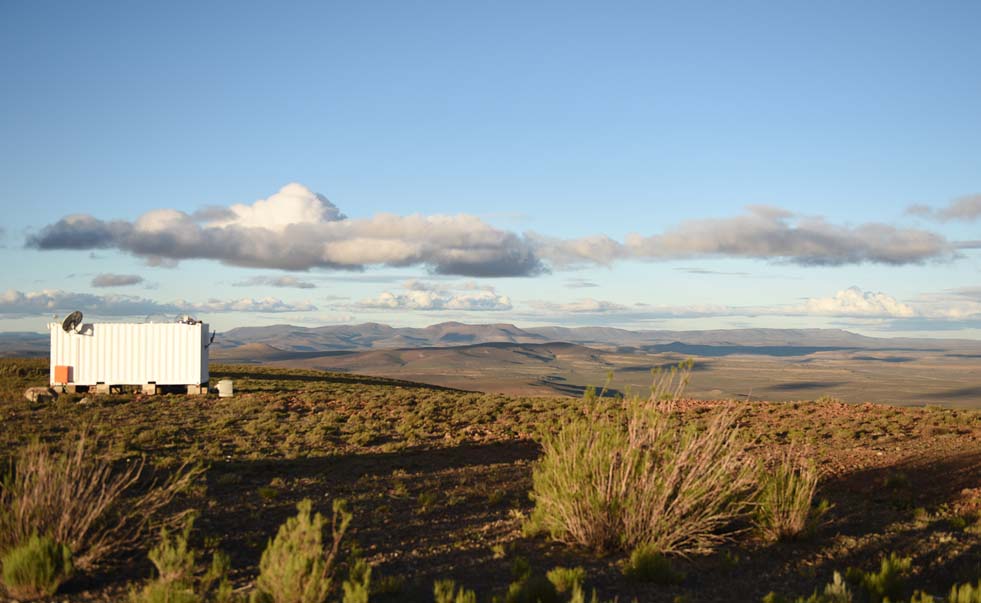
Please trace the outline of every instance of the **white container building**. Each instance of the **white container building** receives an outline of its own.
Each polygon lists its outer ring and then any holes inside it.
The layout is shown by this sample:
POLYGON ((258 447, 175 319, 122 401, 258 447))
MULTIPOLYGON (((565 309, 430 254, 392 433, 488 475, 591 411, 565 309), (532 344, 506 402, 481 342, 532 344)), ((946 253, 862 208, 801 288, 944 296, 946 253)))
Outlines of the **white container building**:
POLYGON ((86 323, 68 331, 59 323, 50 323, 50 376, 52 385, 80 386, 149 385, 176 385, 197 386, 206 385, 209 379, 209 326, 203 322, 191 321, 170 323, 86 323))

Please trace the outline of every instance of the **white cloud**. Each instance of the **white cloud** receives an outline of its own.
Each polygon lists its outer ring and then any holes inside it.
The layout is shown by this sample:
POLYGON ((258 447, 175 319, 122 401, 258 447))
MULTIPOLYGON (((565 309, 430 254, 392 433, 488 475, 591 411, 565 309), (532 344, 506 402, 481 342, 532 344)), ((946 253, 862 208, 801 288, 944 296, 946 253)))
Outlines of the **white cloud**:
POLYGON ((809 299, 802 305, 802 313, 814 315, 835 316, 909 318, 917 315, 917 311, 909 305, 898 301, 894 298, 882 292, 864 291, 855 286, 839 291, 831 297, 809 299))
POLYGON ((625 312, 631 310, 626 306, 613 302, 588 298, 584 298, 577 300, 563 303, 543 301, 533 301, 529 303, 532 307, 550 312, 569 313, 590 313, 599 314, 625 312))
POLYGON ((145 316, 154 314, 207 313, 230 312, 261 312, 270 313, 315 311, 316 307, 308 302, 292 303, 270 297, 262 298, 244 298, 232 300, 222 300, 212 299, 205 302, 194 302, 183 300, 162 302, 142 297, 126 295, 98 295, 70 292, 54 289, 26 292, 10 289, 0 295, 0 316, 37 316, 81 310, 86 313, 97 316, 145 316))
MULTIPOLYGON (((882 292, 865 291, 857 287, 851 287, 839 291, 828 297, 810 298, 799 304, 756 306, 702 305, 678 306, 635 304, 630 306, 610 301, 587 298, 565 303, 542 301, 532 301, 528 304, 535 309, 555 316, 574 315, 614 316, 627 320, 650 320, 671 318, 784 316, 789 317, 811 316, 895 320, 920 319, 950 320, 981 319, 981 303, 967 298, 958 300, 946 295, 939 298, 931 297, 916 303, 904 303, 882 292)), ((968 290, 964 294, 969 297, 973 292, 968 290)))
POLYGON ((511 310, 513 306, 509 296, 499 294, 491 287, 474 288, 468 287, 453 289, 442 288, 432 284, 414 280, 405 282, 404 290, 400 292, 385 291, 376 297, 362 300, 355 305, 363 309, 388 309, 433 311, 440 310, 475 311, 502 311, 511 310))
POLYGON ((472 215, 436 216, 379 214, 366 219, 346 219, 328 199, 295 182, 282 188, 278 193, 250 205, 236 204, 223 213, 215 208, 193 215, 173 209, 154 210, 139 217, 135 222, 105 221, 86 215, 72 215, 46 227, 28 240, 28 246, 40 249, 78 249, 115 248, 140 256, 156 265, 165 260, 210 259, 233 265, 296 270, 319 268, 359 270, 370 264, 397 267, 424 265, 436 273, 486 277, 532 275, 545 270, 528 241, 519 235, 494 228, 472 215))
POLYGON ((481 277, 532 276, 554 268, 608 265, 623 259, 657 260, 724 257, 783 261, 805 266, 874 263, 900 265, 953 259, 964 243, 951 243, 941 235, 921 229, 899 228, 884 223, 866 223, 853 226, 831 223, 822 218, 797 215, 778 208, 755 206, 732 218, 692 220, 656 235, 630 234, 623 243, 601 234, 572 239, 562 239, 535 233, 520 234, 495 228, 474 215, 398 215, 383 213, 367 218, 346 218, 331 201, 300 184, 290 183, 266 199, 247 204, 208 208, 189 214, 172 208, 147 212, 134 221, 106 221, 87 215, 71 215, 45 227, 26 242, 36 249, 87 249, 114 248, 145 258, 149 264, 166 266, 183 259, 209 259, 240 266, 297 270, 316 268, 358 270, 377 264, 392 267, 425 266, 434 274, 481 277))

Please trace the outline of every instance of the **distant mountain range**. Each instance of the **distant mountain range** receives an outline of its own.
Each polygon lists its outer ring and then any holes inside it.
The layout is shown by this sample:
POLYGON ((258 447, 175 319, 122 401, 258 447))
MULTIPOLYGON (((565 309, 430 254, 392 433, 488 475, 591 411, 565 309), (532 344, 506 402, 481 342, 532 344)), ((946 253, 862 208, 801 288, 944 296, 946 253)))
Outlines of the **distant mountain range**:
MULTIPOLYGON (((378 323, 308 327, 289 325, 242 327, 219 333, 211 350, 213 358, 260 361, 302 355, 319 355, 327 352, 435 348, 499 343, 522 344, 570 343, 616 351, 672 351, 701 354, 706 346, 725 348, 760 347, 882 349, 908 348, 918 350, 981 351, 981 342, 970 340, 868 337, 840 329, 746 329, 679 331, 655 330, 628 330, 610 327, 586 327, 570 328, 554 326, 523 328, 510 324, 472 324, 445 322, 422 328, 396 327, 378 323)), ((43 333, 9 332, 0 334, 0 356, 35 356, 48 354, 48 335, 43 333)))

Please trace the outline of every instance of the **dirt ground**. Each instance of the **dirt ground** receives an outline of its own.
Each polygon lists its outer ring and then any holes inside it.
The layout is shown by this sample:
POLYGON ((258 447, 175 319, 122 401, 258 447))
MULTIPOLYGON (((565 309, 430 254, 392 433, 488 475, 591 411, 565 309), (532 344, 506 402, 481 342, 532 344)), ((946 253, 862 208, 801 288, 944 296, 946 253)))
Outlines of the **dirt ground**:
MULTIPOLYGON (((326 513, 333 498, 346 498, 355 514, 351 537, 372 566, 377 601, 432 601, 432 581, 447 577, 477 591, 483 601, 507 587, 515 558, 524 557, 537 572, 560 566, 586 568, 587 587, 596 589, 602 598, 624 601, 758 601, 771 590, 790 595, 808 594, 830 580, 832 572, 852 566, 873 570, 882 556, 894 551, 913 558, 912 585, 934 593, 945 593, 951 584, 981 578, 981 415, 975 411, 845 404, 832 399, 780 403, 742 402, 741 424, 747 450, 764 458, 792 442, 805 448, 825 472, 817 495, 833 503, 826 523, 811 540, 772 544, 748 531, 713 554, 672 561, 686 576, 680 585, 665 586, 631 581, 620 572, 625 555, 601 555, 521 534, 523 520, 531 511, 531 471, 540 450, 534 436, 542 429, 553 429, 582 402, 571 398, 521 398, 465 392, 375 378, 251 367, 215 367, 215 377, 234 376, 237 395, 232 399, 132 395, 63 397, 54 403, 33 404, 14 395, 45 374, 29 361, 0 371, 0 457, 35 437, 55 441, 82 424, 107 444, 107 451, 121 459, 143 454, 162 470, 193 457, 209 464, 205 485, 183 503, 199 510, 194 542, 204 550, 219 548, 230 554, 235 585, 244 590, 254 581, 261 552, 278 527, 305 497, 326 513)), ((152 574, 145 554, 154 541, 151 535, 143 548, 115 558, 97 572, 73 578, 53 600, 73 603, 124 600, 129 588, 152 574)), ((694 413, 726 402, 689 400, 684 411, 694 413)))

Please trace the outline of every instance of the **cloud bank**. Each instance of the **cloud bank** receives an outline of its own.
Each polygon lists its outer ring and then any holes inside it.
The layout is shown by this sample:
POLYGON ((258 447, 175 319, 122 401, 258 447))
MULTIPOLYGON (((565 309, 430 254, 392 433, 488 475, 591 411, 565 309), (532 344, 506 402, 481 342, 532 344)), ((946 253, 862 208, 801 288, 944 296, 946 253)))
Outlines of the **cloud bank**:
MULTIPOLYGON (((435 274, 480 277, 532 276, 549 270, 611 264, 626 259, 657 261, 690 258, 745 258, 794 263, 803 266, 830 266, 868 263, 902 265, 954 259, 961 244, 951 243, 938 233, 877 223, 850 225, 833 224, 822 218, 797 215, 775 207, 753 206, 733 217, 689 221, 655 235, 629 234, 622 243, 602 234, 566 240, 531 232, 522 234, 496 229, 473 215, 398 215, 383 213, 367 218, 347 218, 331 201, 300 184, 290 183, 268 198, 251 203, 207 208, 190 214, 174 209, 153 210, 132 221, 102 219, 86 214, 71 215, 46 226, 27 240, 27 246, 38 249, 117 249, 144 258, 150 265, 170 265, 183 259, 211 259, 230 265, 300 271, 312 269, 361 270, 369 266, 423 266, 435 274)), ((949 210, 953 215, 969 215, 974 200, 949 210)))
POLYGON ((798 304, 763 306, 694 305, 688 306, 661 306, 645 304, 624 305, 608 301, 589 298, 563 303, 532 301, 529 305, 538 310, 557 315, 575 315, 612 316, 629 320, 650 320, 674 318, 784 316, 788 317, 813 316, 865 319, 882 319, 981 320, 981 302, 972 299, 975 292, 969 289, 961 290, 942 296, 924 299, 915 304, 902 302, 882 292, 866 291, 853 286, 826 297, 809 298, 798 304))
POLYGON ((235 300, 225 300, 211 299, 205 302, 191 302, 184 300, 169 302, 160 302, 146 298, 126 295, 96 295, 51 289, 26 293, 12 289, 0 294, 0 315, 5 317, 38 315, 70 312, 76 310, 95 316, 127 317, 161 314, 244 312, 275 313, 315 311, 317 307, 309 303, 290 303, 274 298, 243 298, 235 300))
POLYGON ((249 205, 236 204, 224 211, 216 207, 192 215, 175 209, 153 210, 133 221, 105 221, 86 214, 69 215, 28 238, 27 246, 39 249, 118 249, 151 260, 210 259, 237 266, 298 270, 316 268, 360 270, 369 265, 404 266, 425 266, 435 273, 483 277, 524 276, 540 273, 545 269, 527 240, 513 233, 497 230, 471 215, 435 216, 379 214, 367 219, 347 219, 329 200, 294 182, 268 198, 249 205))

